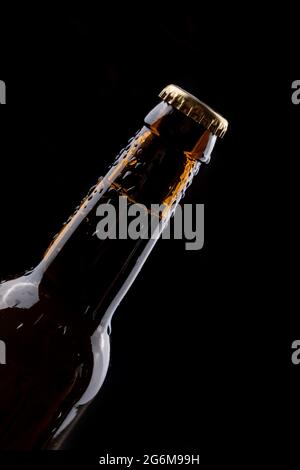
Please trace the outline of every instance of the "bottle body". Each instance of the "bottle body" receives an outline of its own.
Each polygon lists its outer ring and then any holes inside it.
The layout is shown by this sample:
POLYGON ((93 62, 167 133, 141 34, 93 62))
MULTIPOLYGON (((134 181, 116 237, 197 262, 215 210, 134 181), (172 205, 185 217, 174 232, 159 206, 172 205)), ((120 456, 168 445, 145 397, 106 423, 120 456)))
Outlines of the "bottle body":
POLYGON ((103 383, 109 364, 109 338, 112 315, 135 279, 199 167, 201 158, 208 159, 214 143, 214 138, 210 132, 195 123, 166 103, 161 103, 146 117, 144 126, 119 155, 105 177, 100 180, 53 241, 38 266, 21 277, 0 284, 0 338, 7 346, 6 364, 0 366, 0 449, 27 449, 60 448, 64 438, 81 411, 98 393, 103 383), (121 209, 120 199, 129 206, 136 204, 142 205, 149 216, 157 221, 152 238, 131 239, 120 233, 119 227, 124 216, 121 209), (115 230, 120 237, 101 239, 97 235, 98 207, 106 203, 115 208, 115 230), (152 204, 158 204, 162 209, 157 213, 153 213, 152 204))

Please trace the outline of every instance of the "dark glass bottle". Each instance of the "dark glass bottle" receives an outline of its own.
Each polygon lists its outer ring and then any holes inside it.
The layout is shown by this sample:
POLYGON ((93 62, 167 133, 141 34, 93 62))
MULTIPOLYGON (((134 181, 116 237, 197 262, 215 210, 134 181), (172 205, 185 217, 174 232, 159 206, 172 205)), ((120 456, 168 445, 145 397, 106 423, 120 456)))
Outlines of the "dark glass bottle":
POLYGON ((109 334, 112 315, 134 280, 203 160, 208 161, 217 136, 222 136, 227 130, 227 121, 191 95, 172 84, 160 93, 162 100, 145 118, 144 125, 129 142, 128 146, 120 153, 104 178, 99 181, 52 242, 38 266, 20 277, 0 283, 0 332, 1 348, 5 353, 5 361, 0 362, 0 449, 27 449, 62 448, 64 439, 81 412, 100 390, 108 368, 110 347, 109 334), (152 238, 129 239, 121 232, 115 238, 99 239, 97 233, 99 204, 110 204, 116 211, 115 228, 116 234, 122 223, 120 198, 130 205, 139 204, 145 207, 150 217, 157 220, 152 238), (154 214, 151 204, 162 204, 163 210, 154 214))

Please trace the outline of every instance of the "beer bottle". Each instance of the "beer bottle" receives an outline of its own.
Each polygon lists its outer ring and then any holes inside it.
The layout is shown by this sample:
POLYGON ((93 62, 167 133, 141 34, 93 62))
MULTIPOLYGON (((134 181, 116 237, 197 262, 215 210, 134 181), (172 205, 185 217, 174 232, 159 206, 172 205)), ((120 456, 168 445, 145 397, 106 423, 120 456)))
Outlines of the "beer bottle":
POLYGON ((222 137, 227 129, 227 121, 192 95, 174 85, 169 85, 160 94, 161 101, 146 117, 141 128, 117 157, 104 177, 100 179, 53 240, 39 264, 32 270, 19 277, 0 283, 0 338, 1 342, 0 375, 0 449, 22 450, 63 448, 66 437, 78 418, 100 390, 108 368, 110 351, 110 324, 113 313, 132 284, 203 161, 208 162, 217 137, 222 137), (142 207, 156 222, 151 236, 129 237, 125 230, 127 216, 121 209, 120 201, 131 207, 142 207), (104 207, 108 212, 112 207, 114 218, 104 237, 99 215, 104 207), (155 213, 153 204, 161 209, 155 213))

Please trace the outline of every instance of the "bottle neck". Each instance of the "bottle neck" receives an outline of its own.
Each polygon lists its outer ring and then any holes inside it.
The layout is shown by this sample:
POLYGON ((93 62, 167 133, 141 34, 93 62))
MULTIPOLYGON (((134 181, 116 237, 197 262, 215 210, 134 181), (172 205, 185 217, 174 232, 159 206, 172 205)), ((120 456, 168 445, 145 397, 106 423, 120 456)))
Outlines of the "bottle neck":
POLYGON ((200 165, 200 160, 211 139, 211 134, 193 121, 164 103, 160 103, 145 119, 145 125, 129 143, 125 150, 118 156, 106 175, 91 192, 59 233, 48 249, 36 270, 42 278, 41 290, 69 310, 72 319, 76 316, 84 320, 94 330, 104 319, 108 324, 114 311, 138 273, 160 234, 160 231, 169 218, 200 165), (144 207, 150 216, 157 215, 162 219, 161 228, 152 239, 143 238, 133 239, 119 230, 124 214, 120 205, 120 200, 127 200, 127 209, 134 204, 144 207), (111 230, 114 236, 103 239, 98 239, 99 206, 108 205, 114 209, 115 217, 111 230), (153 204, 164 209, 157 214, 153 214, 153 204))

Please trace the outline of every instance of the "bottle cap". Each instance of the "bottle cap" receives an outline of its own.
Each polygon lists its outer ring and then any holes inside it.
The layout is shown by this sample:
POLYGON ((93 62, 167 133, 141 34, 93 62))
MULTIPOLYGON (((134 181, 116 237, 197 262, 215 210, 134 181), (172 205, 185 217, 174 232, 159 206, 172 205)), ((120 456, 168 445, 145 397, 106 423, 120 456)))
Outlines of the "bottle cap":
POLYGON ((184 90, 176 85, 170 84, 160 92, 159 96, 162 100, 171 105, 181 112, 212 132, 215 135, 219 137, 223 137, 227 131, 228 125, 228 121, 194 96, 184 90))

